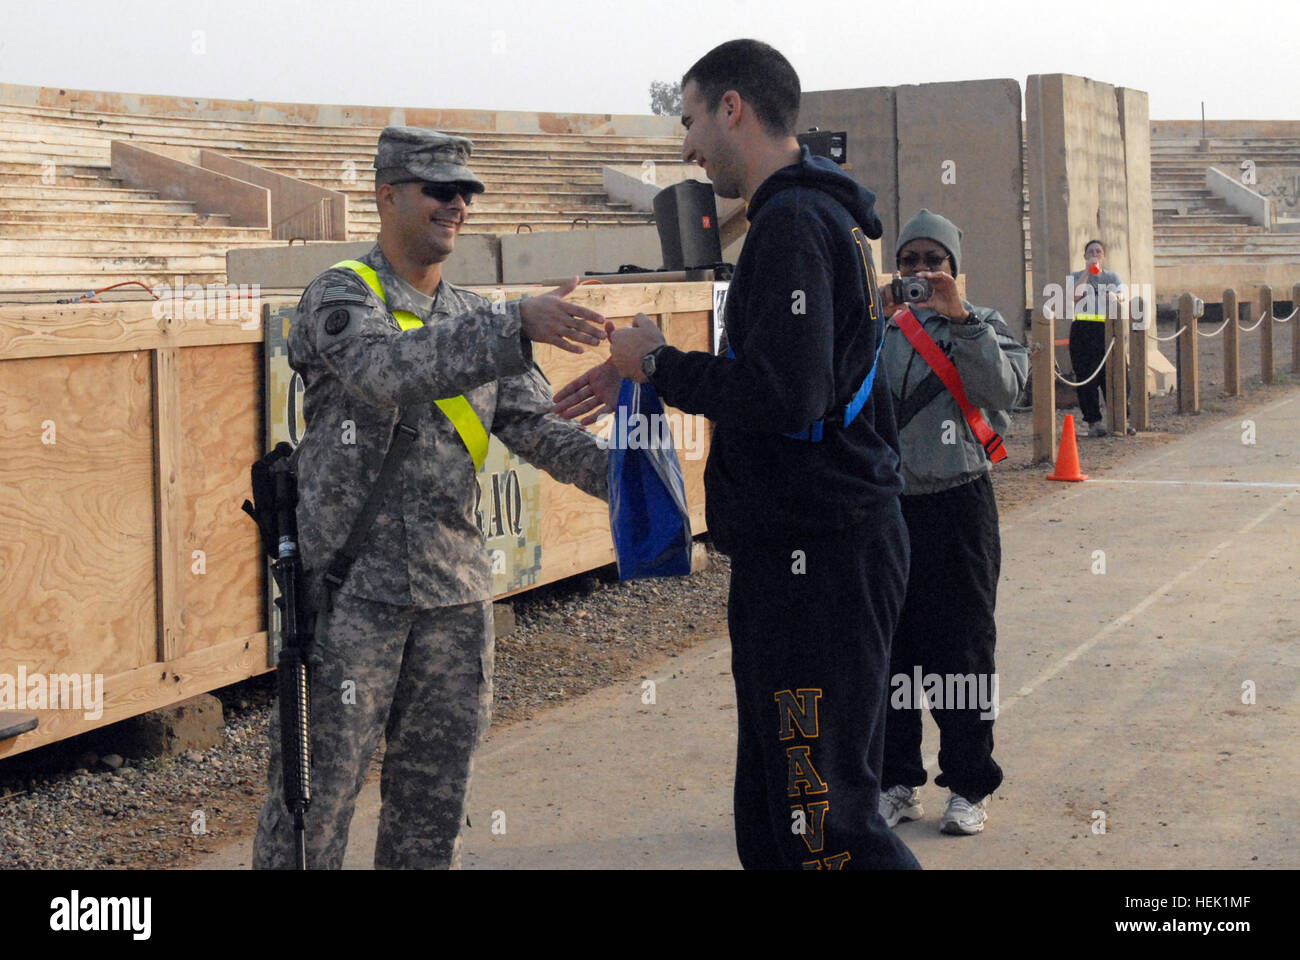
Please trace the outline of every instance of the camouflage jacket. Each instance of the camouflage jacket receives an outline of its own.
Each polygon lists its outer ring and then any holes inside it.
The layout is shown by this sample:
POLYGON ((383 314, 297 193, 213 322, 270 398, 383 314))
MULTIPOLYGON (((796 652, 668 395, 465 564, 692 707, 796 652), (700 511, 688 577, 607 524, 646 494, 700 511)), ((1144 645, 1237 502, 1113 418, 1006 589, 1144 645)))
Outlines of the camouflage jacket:
POLYGON ((484 540, 474 518, 477 483, 473 462, 455 429, 433 400, 464 394, 487 430, 530 463, 594 496, 607 499, 607 454, 590 434, 550 412, 551 387, 531 359, 531 345, 522 334, 518 301, 497 304, 443 281, 430 299, 396 276, 377 244, 362 260, 376 270, 388 301, 385 306, 356 273, 345 268, 326 270, 305 289, 290 329, 287 356, 305 383, 306 432, 295 455, 299 481, 299 545, 311 590, 317 592, 326 566, 345 540, 376 478, 403 405, 415 413, 418 436, 382 504, 364 548, 338 592, 395 605, 428 608, 488 600, 491 580, 484 540), (424 320, 424 326, 402 332, 389 309, 410 311, 424 320))

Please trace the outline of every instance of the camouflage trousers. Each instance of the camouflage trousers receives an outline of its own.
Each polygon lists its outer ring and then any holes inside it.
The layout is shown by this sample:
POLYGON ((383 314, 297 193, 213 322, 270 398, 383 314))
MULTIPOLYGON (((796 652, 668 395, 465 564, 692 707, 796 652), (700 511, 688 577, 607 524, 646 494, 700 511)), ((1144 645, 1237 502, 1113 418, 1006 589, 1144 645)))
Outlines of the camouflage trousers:
MULTIPOLYGON (((354 807, 382 733, 386 740, 381 777, 381 810, 374 864, 377 869, 457 868, 460 864, 460 827, 465 818, 473 753, 490 723, 494 642, 491 604, 484 602, 427 610, 398 607, 340 594, 331 612, 320 618, 309 659, 311 710, 311 803, 305 818, 309 869, 341 869, 354 807)), ((283 803, 278 704, 272 715, 268 797, 259 814, 253 861, 254 869, 286 869, 294 867, 293 822, 283 803)))

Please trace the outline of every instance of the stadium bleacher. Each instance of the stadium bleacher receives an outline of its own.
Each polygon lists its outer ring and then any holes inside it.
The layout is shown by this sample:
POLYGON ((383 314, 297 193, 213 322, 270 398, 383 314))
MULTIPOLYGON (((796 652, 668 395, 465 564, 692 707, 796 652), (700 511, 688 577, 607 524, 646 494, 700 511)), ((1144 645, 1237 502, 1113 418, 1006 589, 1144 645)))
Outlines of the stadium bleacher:
MULTIPOLYGON (((269 228, 231 226, 228 216, 196 214, 193 203, 164 199, 152 191, 127 188, 112 176, 109 147, 115 138, 140 146, 206 148, 348 196, 348 239, 367 240, 378 234, 378 216, 373 197, 373 152, 380 128, 75 111, 27 105, 0 104, 0 291, 29 293, 82 292, 130 279, 159 284, 179 274, 194 283, 224 283, 226 251, 232 247, 273 245, 269 228)), ((602 186, 601 168, 608 164, 680 160, 680 138, 591 134, 460 131, 475 141, 473 165, 489 192, 476 200, 464 233, 513 233, 522 228, 539 231, 653 222, 653 216, 609 200, 602 186)))

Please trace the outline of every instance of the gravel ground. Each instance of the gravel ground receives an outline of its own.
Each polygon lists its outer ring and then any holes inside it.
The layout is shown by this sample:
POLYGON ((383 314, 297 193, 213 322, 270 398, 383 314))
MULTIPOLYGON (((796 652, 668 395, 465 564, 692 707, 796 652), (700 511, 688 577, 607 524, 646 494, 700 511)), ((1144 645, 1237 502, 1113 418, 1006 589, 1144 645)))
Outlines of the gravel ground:
MULTIPOLYGON (((227 727, 222 745, 170 759, 136 761, 89 751, 111 749, 111 728, 0 761, 0 868, 175 868, 189 865, 201 854, 250 837, 264 795, 267 755, 266 728, 274 695, 270 674, 215 692, 223 703, 227 727)), ((610 567, 512 597, 518 627, 497 641, 494 730, 596 688, 648 672, 653 664, 725 631, 725 606, 729 568, 726 558, 710 552, 708 568, 687 578, 619 583, 610 567)), ((1257 347, 1243 336, 1243 368, 1256 374, 1243 377, 1244 397, 1232 399, 1216 396, 1222 338, 1201 341, 1203 415, 1176 416, 1173 397, 1152 398, 1152 430, 1136 437, 1079 438, 1083 471, 1098 474, 1137 453, 1291 392, 1298 380, 1280 375, 1276 386, 1264 388, 1257 375, 1257 347)), ((996 495, 1003 514, 1051 490, 1044 465, 1030 464, 1032 414, 1018 414, 1007 442, 1009 457, 994 473, 996 495)), ((1289 358, 1289 340, 1283 337, 1277 353, 1289 358)), ((1161 323, 1161 335, 1172 332, 1172 325, 1161 323)))
MULTIPOLYGON (((132 760, 93 751, 112 748, 111 727, 0 761, 0 869, 121 868, 174 868, 188 866, 203 854, 251 837, 263 798, 269 750, 266 733, 274 698, 273 676, 269 674, 214 692, 223 702, 226 729, 222 745, 168 759, 132 760)), ((725 604, 729 567, 726 557, 709 552, 709 565, 688 578, 618 582, 612 566, 512 597, 517 629, 497 639, 494 730, 532 716, 536 710, 635 675, 644 668, 725 630, 725 604)))

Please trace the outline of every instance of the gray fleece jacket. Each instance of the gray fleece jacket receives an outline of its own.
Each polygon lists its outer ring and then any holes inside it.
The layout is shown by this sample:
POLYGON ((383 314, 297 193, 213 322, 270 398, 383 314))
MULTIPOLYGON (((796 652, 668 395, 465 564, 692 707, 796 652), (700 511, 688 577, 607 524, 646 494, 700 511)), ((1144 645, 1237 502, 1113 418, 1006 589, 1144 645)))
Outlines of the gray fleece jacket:
MULTIPOLYGON (((905 495, 933 493, 961 485, 988 471, 991 465, 984 450, 966 422, 957 402, 891 318, 885 328, 880 360, 893 396, 898 422, 905 495)), ((996 309, 976 307, 964 301, 966 308, 978 318, 970 324, 955 324, 929 308, 912 308, 923 328, 952 361, 962 379, 967 398, 979 408, 994 430, 1006 429, 1005 417, 1001 425, 989 415, 1013 406, 1027 380, 1029 369, 1028 350, 1014 337, 996 309)))

